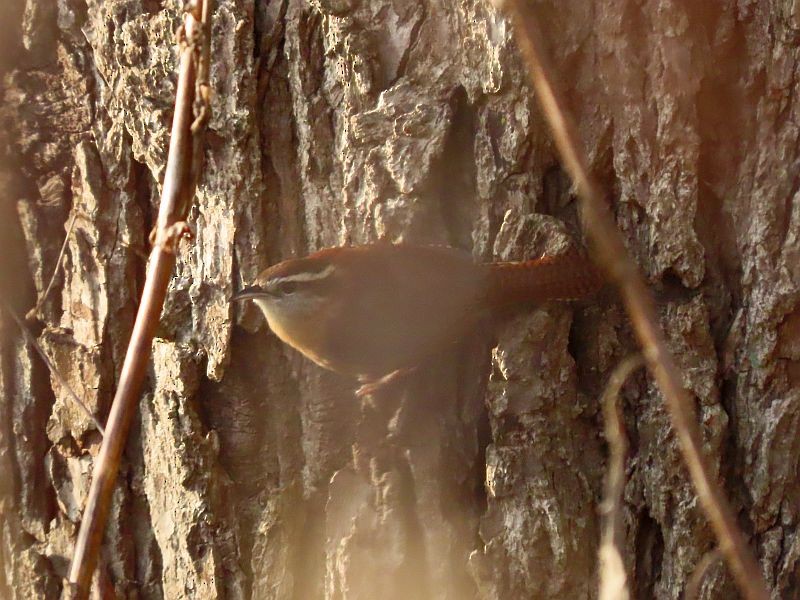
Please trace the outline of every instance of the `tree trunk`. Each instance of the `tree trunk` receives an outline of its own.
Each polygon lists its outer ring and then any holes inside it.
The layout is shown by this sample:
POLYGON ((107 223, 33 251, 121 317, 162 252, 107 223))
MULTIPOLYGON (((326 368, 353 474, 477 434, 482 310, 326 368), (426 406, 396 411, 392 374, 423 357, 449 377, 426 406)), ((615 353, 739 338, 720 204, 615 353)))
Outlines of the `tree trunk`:
MULTIPOLYGON (((320 370, 276 340, 253 307, 233 306, 228 297, 269 264, 328 246, 383 240, 453 245, 469 250, 477 260, 523 259, 581 242, 576 203, 526 79, 507 22, 485 2, 217 1, 212 48, 212 109, 206 166, 190 220, 196 239, 182 242, 152 356, 152 369, 121 469, 97 580, 119 598, 436 599, 596 598, 600 497, 606 457, 598 399, 613 368, 636 348, 623 309, 612 292, 579 306, 548 304, 476 333, 368 402, 355 399, 351 380, 320 370)), ((800 309, 800 221, 797 71, 800 66, 800 13, 795 2, 660 0, 549 0, 536 3, 560 78, 629 249, 653 285, 668 338, 696 404, 708 451, 777 598, 800 598, 800 309)), ((62 375, 102 421, 108 413, 144 279, 148 240, 164 170, 176 76, 173 35, 180 21, 179 0, 10 0, 2 6, 3 103, 2 296, 19 314, 42 302, 34 332, 62 375)), ((0 597, 57 598, 62 588, 101 436, 4 314, 0 373, 0 597)), ((641 371, 622 390, 630 444, 625 495, 626 565, 636 598, 677 599, 714 540, 687 476, 661 397, 641 371)), ((732 577, 717 563, 704 579, 701 598, 734 598, 732 577)))

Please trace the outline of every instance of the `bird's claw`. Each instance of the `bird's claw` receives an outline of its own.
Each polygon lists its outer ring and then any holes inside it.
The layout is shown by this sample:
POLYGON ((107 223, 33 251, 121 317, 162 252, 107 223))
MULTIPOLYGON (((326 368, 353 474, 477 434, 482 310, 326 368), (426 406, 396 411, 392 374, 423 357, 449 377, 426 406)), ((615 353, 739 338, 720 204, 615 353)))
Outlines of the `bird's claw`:
POLYGON ((355 391, 356 397, 361 398, 372 395, 381 390, 401 380, 406 376, 415 371, 416 367, 397 369, 377 379, 363 382, 355 391))

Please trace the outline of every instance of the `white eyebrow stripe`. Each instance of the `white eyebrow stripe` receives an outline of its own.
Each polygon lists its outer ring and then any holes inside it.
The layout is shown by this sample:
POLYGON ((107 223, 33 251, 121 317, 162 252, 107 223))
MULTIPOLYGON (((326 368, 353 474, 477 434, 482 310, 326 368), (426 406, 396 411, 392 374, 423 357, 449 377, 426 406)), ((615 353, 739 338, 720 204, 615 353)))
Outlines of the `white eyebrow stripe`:
POLYGON ((334 265, 329 265, 321 271, 315 272, 304 272, 277 278, 271 280, 270 283, 275 284, 283 282, 304 282, 317 281, 326 278, 334 271, 334 265))

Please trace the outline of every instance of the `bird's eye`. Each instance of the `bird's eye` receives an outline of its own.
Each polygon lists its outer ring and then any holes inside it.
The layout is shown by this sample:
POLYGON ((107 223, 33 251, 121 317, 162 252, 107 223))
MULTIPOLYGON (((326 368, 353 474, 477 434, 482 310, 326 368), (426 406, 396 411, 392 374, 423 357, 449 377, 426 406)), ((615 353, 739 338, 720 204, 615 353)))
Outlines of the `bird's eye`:
POLYGON ((281 294, 286 295, 291 294, 296 291, 297 287, 297 282, 286 281, 281 283, 277 285, 277 291, 281 294))

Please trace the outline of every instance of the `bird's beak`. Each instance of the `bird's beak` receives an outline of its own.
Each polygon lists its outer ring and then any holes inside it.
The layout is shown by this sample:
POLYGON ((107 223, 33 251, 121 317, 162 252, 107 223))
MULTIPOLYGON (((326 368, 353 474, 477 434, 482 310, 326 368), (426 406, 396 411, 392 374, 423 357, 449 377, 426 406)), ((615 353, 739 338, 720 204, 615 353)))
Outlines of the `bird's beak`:
POLYGON ((270 296, 265 290, 255 284, 254 286, 250 286, 243 289, 238 293, 234 295, 229 299, 232 301, 241 301, 251 299, 256 299, 261 297, 270 296))

